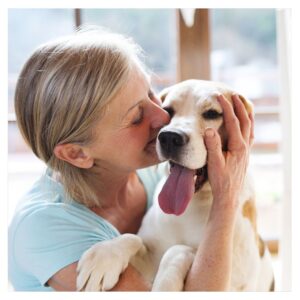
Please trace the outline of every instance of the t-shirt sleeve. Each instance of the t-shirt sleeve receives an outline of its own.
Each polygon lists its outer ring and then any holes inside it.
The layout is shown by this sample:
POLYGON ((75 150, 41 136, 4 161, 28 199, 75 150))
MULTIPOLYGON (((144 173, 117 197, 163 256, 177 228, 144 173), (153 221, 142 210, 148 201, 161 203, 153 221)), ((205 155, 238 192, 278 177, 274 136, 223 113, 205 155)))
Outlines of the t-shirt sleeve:
POLYGON ((98 242, 112 238, 111 228, 103 223, 98 222, 89 216, 60 206, 53 205, 46 208, 35 211, 23 218, 16 229, 14 237, 14 257, 23 270, 35 276, 43 286, 57 271, 79 260, 82 254, 93 245, 98 242))
POLYGON ((164 177, 168 174, 168 168, 169 170, 168 163, 169 162, 162 162, 164 163, 160 163, 157 167, 156 172, 156 179, 157 183, 164 177))

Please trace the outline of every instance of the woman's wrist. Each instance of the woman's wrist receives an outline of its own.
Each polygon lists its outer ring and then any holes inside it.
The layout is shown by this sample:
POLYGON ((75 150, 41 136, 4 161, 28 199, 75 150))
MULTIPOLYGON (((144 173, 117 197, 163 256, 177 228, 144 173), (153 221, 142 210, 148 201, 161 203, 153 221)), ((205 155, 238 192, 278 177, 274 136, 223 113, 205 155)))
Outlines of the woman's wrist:
POLYGON ((217 226, 234 225, 237 213, 238 205, 238 196, 236 195, 225 195, 222 197, 216 197, 214 198, 210 213, 209 220, 207 221, 211 222, 217 226))

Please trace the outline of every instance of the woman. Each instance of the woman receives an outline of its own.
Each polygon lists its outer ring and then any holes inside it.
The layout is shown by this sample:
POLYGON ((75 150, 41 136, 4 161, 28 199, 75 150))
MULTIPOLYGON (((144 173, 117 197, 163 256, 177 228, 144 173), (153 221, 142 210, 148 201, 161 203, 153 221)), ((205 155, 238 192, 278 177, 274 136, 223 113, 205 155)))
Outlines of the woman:
MULTIPOLYGON (((40 46, 25 64, 18 81, 15 98, 15 107, 19 128, 25 140, 36 155, 48 165, 47 171, 25 196, 18 208, 9 229, 9 277, 16 290, 76 290, 76 271, 77 263, 83 253, 97 242, 111 239, 123 233, 136 233, 143 217, 151 203, 155 186, 161 175, 152 167, 159 162, 155 149, 156 136, 161 127, 170 121, 168 113, 161 108, 160 101, 152 91, 147 72, 140 59, 141 49, 130 40, 120 35, 94 30, 80 33, 40 46)), ((235 220, 237 197, 243 181, 248 160, 248 151, 253 138, 253 127, 252 116, 248 116, 238 97, 233 98, 235 112, 223 96, 219 100, 223 108, 226 127, 229 132, 228 152, 223 155, 219 135, 212 129, 206 129, 205 141, 208 152, 208 174, 214 197, 214 201, 203 243, 199 248, 185 284, 185 290, 226 290, 229 285, 233 228, 235 220), (219 247, 214 247, 217 240, 219 247)), ((130 264, 113 290, 150 290, 151 286, 130 264)))

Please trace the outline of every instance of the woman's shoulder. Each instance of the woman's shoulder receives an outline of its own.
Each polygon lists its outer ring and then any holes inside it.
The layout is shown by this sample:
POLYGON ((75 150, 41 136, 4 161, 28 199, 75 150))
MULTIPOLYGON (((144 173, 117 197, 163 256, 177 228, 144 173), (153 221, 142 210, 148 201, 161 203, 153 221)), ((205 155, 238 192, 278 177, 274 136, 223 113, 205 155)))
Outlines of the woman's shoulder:
POLYGON ((66 229, 74 231, 84 229, 89 230, 93 227, 96 227, 103 231, 108 232, 108 235, 116 235, 116 231, 110 224, 83 205, 68 197, 66 194, 62 185, 51 177, 51 172, 48 170, 33 186, 24 196, 17 207, 10 226, 11 233, 18 231, 20 226, 22 230, 31 231, 35 231, 41 229, 46 231, 46 232, 66 229))
POLYGON ((52 171, 48 169, 33 185, 22 197, 18 203, 15 210, 15 217, 18 216, 24 218, 31 215, 35 215, 40 213, 47 209, 50 212, 55 209, 58 209, 62 207, 67 205, 67 201, 64 190, 62 186, 59 182, 55 180, 51 177, 52 171))

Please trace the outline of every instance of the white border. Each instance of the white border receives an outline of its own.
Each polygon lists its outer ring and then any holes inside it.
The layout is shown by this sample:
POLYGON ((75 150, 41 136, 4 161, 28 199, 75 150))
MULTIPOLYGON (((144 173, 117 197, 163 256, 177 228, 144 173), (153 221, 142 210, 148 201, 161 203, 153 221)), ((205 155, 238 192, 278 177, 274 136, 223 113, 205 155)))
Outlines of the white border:
POLYGON ((130 8, 192 8, 190 7, 217 8, 217 7, 224 8, 278 8, 293 7, 295 0, 289 0, 284 1, 280 0, 243 0, 239 1, 235 0, 173 0, 143 0, 145 1, 137 0, 64 0, 66 1, 58 0, 12 0, 2 0, 2 2, 6 3, 8 7, 15 8, 19 7, 21 8, 25 7, 48 8, 78 8, 82 7, 89 8, 130 8))
POLYGON ((186 297, 193 299, 199 299, 200 296, 209 299, 224 298, 224 293, 165 293, 162 295, 147 293, 106 293, 101 295, 92 293, 74 293, 70 294, 60 293, 42 293, 7 293, 7 205, 6 201, 7 197, 7 92, 7 9, 10 8, 175 8, 179 7, 186 8, 194 7, 213 8, 284 8, 288 7, 292 8, 292 29, 293 47, 292 64, 293 68, 292 73, 292 170, 292 241, 293 261, 292 292, 260 294, 246 293, 242 294, 238 293, 230 293, 229 297, 233 299, 260 297, 278 299, 290 299, 299 298, 300 281, 299 272, 300 267, 299 256, 300 251, 299 246, 299 214, 300 210, 299 203, 300 199, 299 194, 300 165, 299 158, 300 149, 299 144, 299 133, 300 125, 299 106, 300 96, 296 95, 296 88, 299 84, 299 57, 300 53, 298 37, 300 29, 299 20, 300 20, 299 11, 296 7, 295 0, 287 0, 283 1, 271 0, 234 1, 232 0, 221 1, 211 0, 202 1, 186 0, 182 1, 164 0, 154 1, 109 0, 98 0, 94 1, 88 0, 64 0, 31 0, 27 1, 23 0, 2 0, 0 11, 0 32, 2 49, 0 55, 1 76, 0 79, 0 97, 1 101, 0 114, 0 133, 1 141, 0 152, 1 172, 1 189, 2 203, 6 203, 2 207, 0 219, 1 231, 1 259, 0 263, 1 267, 0 277, 1 299, 17 298, 26 299, 45 297, 65 298, 71 296, 74 300, 83 297, 86 299, 99 297, 109 299, 113 299, 116 297, 135 299, 151 299, 159 297, 168 297, 175 299, 186 297))
POLYGON ((8 68, 7 51, 7 15, 6 10, 0 9, 0 34, 1 40, 0 40, 2 47, 0 55, 0 99, 0 135, 1 139, 0 154, 0 168, 1 196, 0 200, 1 202, 0 223, 1 227, 0 228, 1 238, 0 242, 1 246, 1 259, 0 263, 2 271, 0 274, 0 284, 1 292, 3 289, 7 289, 7 277, 8 279, 7 270, 7 231, 8 209, 7 201, 8 197, 7 192, 7 160, 8 138, 8 131, 7 114, 8 110, 7 91, 8 91, 7 86, 8 79, 7 72, 8 68))
POLYGON ((300 162, 299 158, 300 150, 300 137, 299 133, 300 125, 300 118, 299 114, 300 108, 300 96, 298 91, 300 75, 299 73, 300 63, 299 55, 300 51, 299 27, 300 29, 300 9, 293 8, 292 13, 292 79, 292 106, 291 110, 292 128, 291 137, 292 135, 292 253, 292 290, 299 293, 300 289, 300 261, 299 257, 300 251, 300 244, 299 240, 300 234, 299 230, 300 226, 299 221, 300 218, 298 212, 300 212, 300 185, 299 181, 300 177, 300 162))

